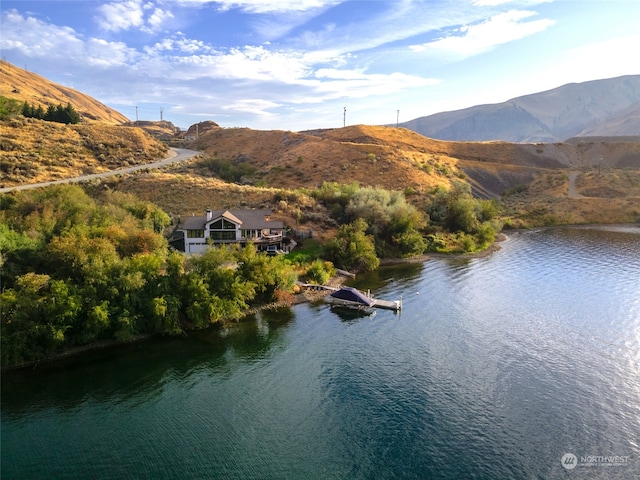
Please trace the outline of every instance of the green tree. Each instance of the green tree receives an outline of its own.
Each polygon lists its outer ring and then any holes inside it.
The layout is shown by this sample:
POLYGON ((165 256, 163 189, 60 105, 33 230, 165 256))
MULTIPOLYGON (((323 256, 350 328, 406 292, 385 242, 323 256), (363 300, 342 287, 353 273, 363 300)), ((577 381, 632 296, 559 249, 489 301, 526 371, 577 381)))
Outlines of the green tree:
POLYGON ((237 251, 237 258, 238 272, 244 281, 254 285, 257 294, 256 299, 263 301, 270 301, 275 299, 276 292, 281 291, 291 292, 297 280, 297 276, 293 268, 284 256, 269 256, 262 253, 258 253, 254 245, 250 244, 237 251))
POLYGON ((329 241, 325 248, 326 256, 335 264, 348 270, 353 270, 361 272, 373 271, 379 267, 379 259, 376 254, 373 236, 366 234, 367 224, 364 219, 360 218, 349 224, 343 225, 340 227, 336 237, 329 241))
POLYGON ((335 272, 335 268, 334 268, 332 263, 316 259, 311 264, 307 270, 305 276, 308 282, 313 283, 320 285, 326 284, 335 272))
POLYGON ((376 243, 376 252, 381 256, 401 254, 405 255, 410 251, 419 251, 424 244, 420 239, 421 235, 418 230, 424 228, 426 222, 422 214, 412 205, 407 202, 403 192, 399 191, 390 191, 380 188, 365 187, 360 189, 353 194, 347 206, 346 211, 347 218, 351 221, 360 218, 366 221, 368 226, 367 233, 374 236, 376 243), (413 240, 418 241, 414 246, 407 243, 413 240))

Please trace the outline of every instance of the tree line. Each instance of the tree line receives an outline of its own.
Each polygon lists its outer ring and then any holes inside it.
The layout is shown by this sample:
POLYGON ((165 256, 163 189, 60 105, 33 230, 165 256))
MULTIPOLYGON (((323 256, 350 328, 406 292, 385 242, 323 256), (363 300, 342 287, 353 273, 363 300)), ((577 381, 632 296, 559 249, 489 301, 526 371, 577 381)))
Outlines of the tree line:
POLYGON ((476 199, 472 195, 470 185, 461 181, 454 181, 450 188, 437 187, 421 207, 409 203, 403 191, 389 191, 379 187, 360 187, 358 183, 344 184, 326 182, 320 187, 312 191, 311 195, 324 205, 340 226, 337 235, 324 246, 324 256, 339 267, 359 271, 370 271, 377 268, 381 258, 394 257, 408 257, 430 252, 465 253, 485 249, 495 240, 495 236, 502 226, 498 219, 499 207, 496 201, 476 199))
POLYGON ((244 248, 211 248, 204 255, 188 257, 169 248, 162 232, 170 222, 170 217, 157 207, 127 194, 112 191, 88 192, 77 186, 62 185, 43 189, 0 195, 0 271, 3 290, 0 295, 1 360, 3 366, 17 365, 47 357, 69 348, 104 340, 126 341, 140 334, 180 334, 186 330, 204 328, 225 319, 240 319, 250 306, 279 299, 287 292, 291 292, 297 279, 296 270, 282 257, 270 257, 260 254, 250 245, 244 248))
POLYGON ((50 104, 46 110, 40 105, 36 107, 32 104, 30 104, 25 101, 22 106, 21 114, 25 117, 67 124, 76 124, 81 122, 81 118, 79 114, 69 102, 65 107, 61 104, 55 105, 50 104))
POLYGON ((162 231, 172 223, 170 217, 158 207, 132 195, 106 189, 65 185, 0 195, 0 322, 1 361, 5 367, 41 359, 69 348, 104 340, 126 341, 142 334, 180 334, 189 329, 201 329, 223 321, 242 318, 250 307, 287 298, 293 290, 299 274, 309 281, 324 283, 334 271, 333 265, 353 271, 375 271, 383 257, 406 257, 429 252, 467 252, 485 248, 493 241, 499 228, 497 202, 472 198, 469 185, 455 181, 449 189, 436 188, 422 206, 411 204, 402 192, 349 184, 326 183, 311 192, 340 225, 336 235, 322 246, 317 259, 311 258, 295 265, 284 256, 271 257, 258 253, 254 246, 210 248, 202 255, 188 257, 170 249, 162 231))

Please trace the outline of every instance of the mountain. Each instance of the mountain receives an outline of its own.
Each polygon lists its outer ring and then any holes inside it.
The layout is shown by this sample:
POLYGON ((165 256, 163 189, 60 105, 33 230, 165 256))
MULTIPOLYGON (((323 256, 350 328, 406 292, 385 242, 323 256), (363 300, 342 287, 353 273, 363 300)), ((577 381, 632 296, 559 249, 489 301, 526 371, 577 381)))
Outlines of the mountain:
POLYGON ((443 140, 466 141, 486 141, 499 140, 513 142, 555 142, 577 136, 640 136, 640 75, 630 75, 610 79, 568 84, 551 90, 515 98, 502 103, 475 106, 460 110, 439 113, 411 120, 400 125, 426 136, 443 140))
POLYGON ((70 103, 81 116, 84 121, 96 121, 114 124, 122 124, 129 121, 127 117, 89 96, 71 88, 60 85, 32 72, 24 70, 2 60, 0 64, 0 96, 32 104, 36 107, 41 106, 45 109, 51 104, 56 105, 70 103))

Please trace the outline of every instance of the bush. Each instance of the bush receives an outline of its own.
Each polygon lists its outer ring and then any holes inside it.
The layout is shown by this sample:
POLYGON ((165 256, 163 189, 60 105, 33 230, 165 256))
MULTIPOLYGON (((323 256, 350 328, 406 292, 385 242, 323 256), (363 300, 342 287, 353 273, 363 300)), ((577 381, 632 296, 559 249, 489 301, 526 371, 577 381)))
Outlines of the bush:
POLYGON ((480 248, 485 248, 494 242, 496 237, 496 231, 490 223, 484 223, 479 226, 476 236, 477 240, 479 244, 480 248))
POLYGON ((326 284, 329 280, 331 276, 335 274, 335 269, 331 262, 324 262, 318 259, 312 262, 305 275, 307 282, 322 285, 326 284))
POLYGON ((203 161, 203 165, 220 178, 228 182, 232 182, 236 183, 241 181, 244 178, 253 176, 257 169, 251 164, 244 162, 235 163, 225 160, 213 157, 203 161))
POLYGON ((378 268, 380 261, 376 254, 373 236, 366 235, 367 223, 361 218, 350 224, 342 225, 339 229, 338 233, 335 238, 329 241, 325 247, 326 256, 338 266, 347 270, 361 272, 373 271, 378 268))

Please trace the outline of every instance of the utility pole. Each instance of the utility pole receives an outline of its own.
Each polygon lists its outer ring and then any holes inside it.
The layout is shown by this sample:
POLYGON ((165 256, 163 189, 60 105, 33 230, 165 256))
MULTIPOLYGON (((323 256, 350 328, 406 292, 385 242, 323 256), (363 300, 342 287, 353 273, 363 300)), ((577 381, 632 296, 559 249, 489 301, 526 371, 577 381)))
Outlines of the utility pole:
POLYGON ((138 106, 135 107, 136 113, 136 127, 138 124, 138 106))
POLYGON ((161 107, 160 110, 160 118, 162 122, 163 120, 163 107, 161 107))
POLYGON ((343 118, 343 127, 347 126, 346 125, 346 106, 344 107, 343 118))
POLYGON ((397 111, 397 117, 396 128, 398 128, 399 124, 399 108, 397 111))

